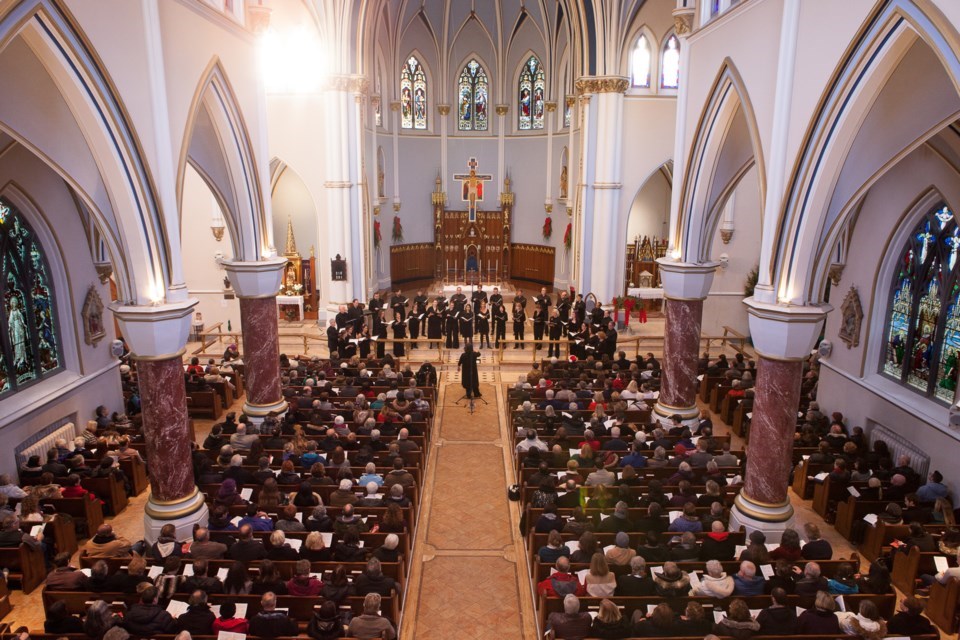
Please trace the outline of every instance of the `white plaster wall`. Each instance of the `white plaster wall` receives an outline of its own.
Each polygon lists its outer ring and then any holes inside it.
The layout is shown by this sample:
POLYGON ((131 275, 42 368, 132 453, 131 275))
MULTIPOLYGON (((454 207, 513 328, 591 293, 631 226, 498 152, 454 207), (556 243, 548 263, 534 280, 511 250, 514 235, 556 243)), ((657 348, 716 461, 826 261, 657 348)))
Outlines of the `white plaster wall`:
POLYGON ((271 198, 273 211, 273 228, 279 254, 285 251, 288 221, 292 222, 297 250, 304 259, 309 259, 311 246, 315 252, 319 231, 315 200, 303 181, 295 171, 287 167, 274 188, 271 198))
POLYGON ((210 229, 211 214, 216 204, 212 193, 194 169, 188 167, 185 174, 183 192, 183 207, 184 215, 181 239, 183 250, 183 268, 186 283, 190 296, 199 300, 195 311, 201 312, 207 330, 219 322, 223 324, 222 331, 227 331, 228 320, 233 331, 240 331, 241 327, 238 299, 226 300, 223 295, 225 271, 216 263, 216 254, 221 253, 225 259, 233 259, 229 227, 225 229, 222 241, 216 241, 210 229))
POLYGON ((664 175, 658 171, 644 184, 636 195, 629 212, 628 227, 626 237, 626 242, 633 242, 638 235, 641 239, 645 236, 661 238, 666 237, 669 220, 669 211, 672 188, 664 175))
POLYGON ((743 304, 745 282, 750 271, 758 262, 761 236, 761 209, 757 168, 752 168, 743 177, 732 195, 733 205, 734 234, 729 244, 723 244, 719 231, 715 232, 711 242, 711 260, 718 261, 721 254, 727 254, 729 262, 727 267, 716 271, 710 293, 704 305, 702 334, 715 336, 722 335, 724 326, 728 326, 745 335, 749 335, 746 308, 743 304))

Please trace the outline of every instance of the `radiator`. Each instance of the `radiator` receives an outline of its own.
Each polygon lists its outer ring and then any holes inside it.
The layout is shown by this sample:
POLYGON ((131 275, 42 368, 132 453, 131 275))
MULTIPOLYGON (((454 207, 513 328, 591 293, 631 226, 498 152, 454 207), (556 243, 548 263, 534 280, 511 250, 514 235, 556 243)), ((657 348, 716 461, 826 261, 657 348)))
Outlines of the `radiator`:
POLYGON ((898 459, 901 455, 908 455, 911 461, 910 465, 925 482, 927 477, 930 463, 930 458, 923 450, 919 449, 908 440, 895 432, 869 419, 868 424, 871 443, 876 440, 884 440, 887 444, 895 467, 898 459))
POLYGON ((77 434, 77 429, 73 421, 52 425, 32 436, 15 448, 15 455, 18 468, 28 460, 30 456, 36 455, 40 457, 41 464, 45 463, 47 451, 55 446, 55 441, 61 438, 66 439, 68 448, 73 449, 73 440, 77 434))

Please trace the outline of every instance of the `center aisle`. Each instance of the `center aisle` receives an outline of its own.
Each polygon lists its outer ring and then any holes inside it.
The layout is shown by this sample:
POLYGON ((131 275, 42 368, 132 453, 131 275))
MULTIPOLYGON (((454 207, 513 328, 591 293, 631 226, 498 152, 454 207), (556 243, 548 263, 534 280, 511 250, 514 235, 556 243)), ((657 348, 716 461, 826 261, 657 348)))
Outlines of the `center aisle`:
POLYGON ((421 519, 415 543, 401 638, 406 639, 447 639, 456 637, 533 640, 537 635, 528 573, 524 561, 524 545, 518 529, 519 510, 506 499, 506 487, 513 482, 512 439, 501 419, 504 403, 497 374, 482 370, 480 392, 490 405, 477 401, 472 416, 464 402, 455 404, 464 393, 456 373, 444 373, 440 380, 439 415, 435 421, 436 437, 430 455, 422 494, 421 519))

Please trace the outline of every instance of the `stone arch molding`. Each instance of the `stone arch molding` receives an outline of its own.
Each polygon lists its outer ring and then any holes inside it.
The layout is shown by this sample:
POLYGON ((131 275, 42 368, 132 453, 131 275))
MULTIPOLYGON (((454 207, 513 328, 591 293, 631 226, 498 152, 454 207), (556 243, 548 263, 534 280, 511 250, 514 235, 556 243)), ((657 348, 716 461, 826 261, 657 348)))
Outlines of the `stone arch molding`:
POLYGON ((74 18, 58 3, 51 0, 22 0, 0 17, 0 62, 8 55, 35 67, 38 62, 49 77, 20 77, 16 68, 29 66, 4 64, 2 72, 7 90, 0 106, 0 127, 40 158, 68 183, 90 212, 109 254, 121 302, 144 305, 155 299, 182 300, 187 296, 178 259, 179 238, 161 207, 141 146, 110 76, 91 52, 91 46, 74 18), (64 109, 48 107, 48 118, 41 123, 30 106, 51 95, 54 90, 64 109))
MULTIPOLYGON (((958 116, 959 112, 940 122, 911 123, 918 131, 916 139, 891 157, 879 159, 879 166, 835 217, 828 218, 829 209, 841 170, 853 147, 864 121, 900 62, 916 42, 923 42, 932 50, 952 83, 954 91, 960 93, 960 35, 928 0, 888 0, 879 5, 860 29, 848 54, 835 71, 806 133, 797 161, 788 179, 784 201, 773 232, 773 241, 761 257, 761 277, 770 274, 769 297, 799 304, 822 302, 833 250, 852 216, 856 215, 856 204, 862 194, 903 158, 958 116)), ((764 287, 758 286, 758 295, 764 287)))
POLYGON ((765 163, 760 133, 752 104, 742 78, 733 61, 727 57, 722 64, 697 126, 696 133, 681 186, 679 215, 672 228, 674 248, 680 251, 683 262, 698 263, 708 261, 711 242, 727 199, 750 168, 757 166, 760 193, 760 202, 764 201, 766 189, 765 163))
POLYGON ((218 58, 214 57, 204 71, 192 101, 182 143, 177 178, 177 199, 181 225, 183 219, 182 202, 185 171, 188 164, 196 170, 219 201, 229 229, 234 258, 240 261, 256 261, 269 247, 270 237, 266 232, 268 226, 263 194, 253 148, 243 116, 226 74, 218 58))

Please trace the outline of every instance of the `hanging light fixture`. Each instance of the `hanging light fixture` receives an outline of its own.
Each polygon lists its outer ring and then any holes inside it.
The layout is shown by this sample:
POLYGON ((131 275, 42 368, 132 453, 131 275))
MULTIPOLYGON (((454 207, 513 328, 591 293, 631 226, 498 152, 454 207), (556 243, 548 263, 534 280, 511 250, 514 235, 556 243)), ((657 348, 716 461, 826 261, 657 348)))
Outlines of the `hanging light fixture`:
POLYGON ((212 211, 211 230, 214 237, 218 242, 222 241, 225 229, 225 222, 218 205, 214 201, 214 206, 212 211))

